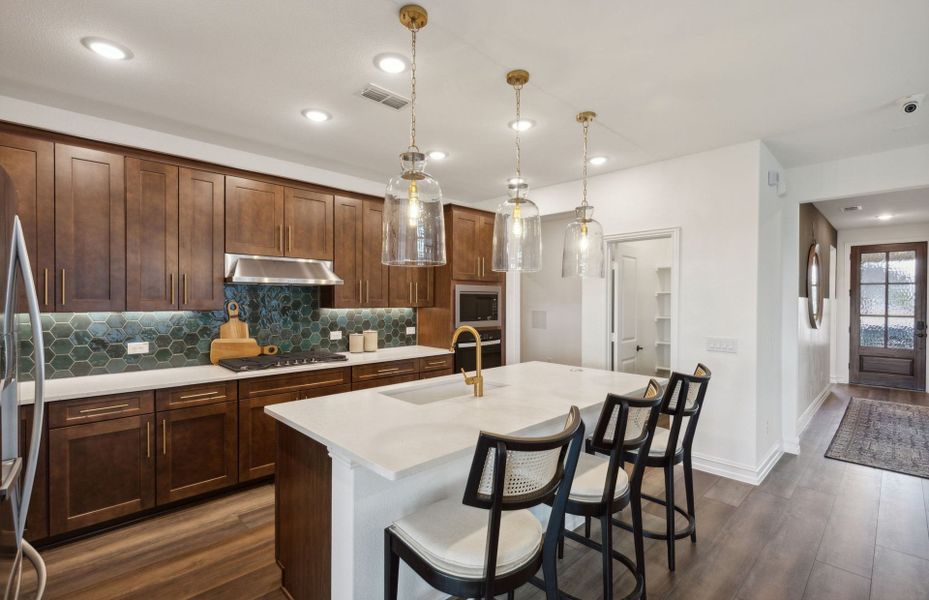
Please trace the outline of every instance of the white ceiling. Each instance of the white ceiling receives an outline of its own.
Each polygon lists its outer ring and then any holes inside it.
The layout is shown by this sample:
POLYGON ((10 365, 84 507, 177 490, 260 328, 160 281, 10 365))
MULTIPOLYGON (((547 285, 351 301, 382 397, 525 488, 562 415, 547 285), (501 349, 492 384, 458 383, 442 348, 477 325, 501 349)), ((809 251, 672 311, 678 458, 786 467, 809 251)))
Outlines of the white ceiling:
POLYGON ((917 223, 929 223, 929 187, 918 189, 893 192, 813 203, 817 207, 836 229, 846 229, 887 226, 917 223), (860 211, 846 213, 843 209, 852 206, 862 206, 860 211), (893 215, 892 219, 882 221, 876 218, 883 213, 893 215))
MULTIPOLYGON (((524 173, 534 187, 579 178, 580 130, 573 117, 578 110, 593 109, 601 116, 592 131, 591 153, 611 156, 609 163, 591 172, 603 172, 759 138, 768 140, 785 167, 929 142, 929 105, 909 121, 899 121, 893 101, 900 96, 929 91, 929 1, 897 0, 890 11, 886 3, 867 0, 756 0, 679 3, 530 0, 426 0, 431 22, 419 38, 419 142, 422 149, 442 148, 452 157, 429 167, 449 197, 468 202, 499 196, 513 170, 512 132, 505 125, 513 117, 512 92, 503 79, 510 68, 527 68, 533 78, 524 93, 524 114, 539 124, 524 136, 524 173)), ((397 155, 407 144, 408 111, 395 112, 356 95, 368 81, 408 96, 407 74, 392 76, 377 71, 371 59, 381 52, 408 52, 408 34, 397 21, 398 1, 293 0, 159 0, 0 0, 0 93, 329 169, 379 181, 397 171, 397 155), (78 41, 85 36, 101 36, 128 45, 136 56, 128 62, 108 62, 86 51, 78 41), (312 126, 298 114, 305 107, 320 107, 334 114, 332 122, 312 126)))

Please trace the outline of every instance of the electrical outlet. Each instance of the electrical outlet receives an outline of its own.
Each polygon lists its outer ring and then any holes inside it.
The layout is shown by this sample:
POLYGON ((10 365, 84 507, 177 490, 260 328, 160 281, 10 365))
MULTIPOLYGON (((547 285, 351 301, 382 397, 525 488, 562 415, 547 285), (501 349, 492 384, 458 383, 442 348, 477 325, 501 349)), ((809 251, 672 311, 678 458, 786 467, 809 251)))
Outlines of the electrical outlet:
POLYGON ((738 340, 734 338, 724 338, 708 337, 706 340, 706 350, 711 352, 730 353, 738 353, 738 340))
POLYGON ((331 331, 329 335, 329 339, 332 340, 341 340, 342 338, 342 333, 341 329, 336 331, 331 331))
POLYGON ((131 355, 136 354, 144 354, 149 352, 150 348, 149 342, 128 342, 127 345, 127 354, 131 355))
POLYGON ((416 327, 414 326, 409 326, 407 327, 406 328, 406 335, 415 335, 416 333, 416 327))

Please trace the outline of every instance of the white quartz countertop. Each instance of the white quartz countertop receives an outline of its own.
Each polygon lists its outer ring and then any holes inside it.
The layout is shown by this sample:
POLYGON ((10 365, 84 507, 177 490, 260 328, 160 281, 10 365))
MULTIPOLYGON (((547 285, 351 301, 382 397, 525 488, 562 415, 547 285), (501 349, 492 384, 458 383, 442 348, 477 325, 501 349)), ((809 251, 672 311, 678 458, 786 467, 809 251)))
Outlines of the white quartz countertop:
POLYGON ((646 376, 539 362, 530 362, 484 370, 485 393, 482 398, 473 398, 471 386, 464 385, 460 374, 267 406, 264 411, 277 420, 326 446, 332 456, 363 466, 389 480, 396 480, 472 452, 481 430, 503 434, 516 434, 538 427, 563 421, 573 404, 582 410, 601 404, 608 393, 623 394, 641 393, 650 379, 646 376), (461 396, 424 404, 413 404, 384 394, 393 391, 460 382, 461 396))
MULTIPOLYGON (((87 376, 47 380, 45 384, 45 398, 47 402, 114 394, 244 379, 317 370, 348 367, 371 363, 420 358, 448 354, 449 349, 416 345, 381 349, 377 351, 353 354, 343 353, 348 357, 348 361, 325 363, 243 372, 234 372, 222 367, 213 365, 160 369, 114 374, 87 376)), ((34 400, 34 382, 20 382, 20 404, 31 404, 34 400)))

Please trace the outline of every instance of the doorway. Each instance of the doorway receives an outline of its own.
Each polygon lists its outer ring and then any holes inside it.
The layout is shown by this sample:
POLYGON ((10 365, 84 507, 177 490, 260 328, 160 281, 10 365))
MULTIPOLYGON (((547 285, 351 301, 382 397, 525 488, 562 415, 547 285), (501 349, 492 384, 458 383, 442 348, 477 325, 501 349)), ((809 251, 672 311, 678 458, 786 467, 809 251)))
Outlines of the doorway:
POLYGON ((850 291, 850 350, 849 379, 851 383, 918 390, 926 390, 926 312, 927 242, 856 246, 851 248, 850 291))
POLYGON ((651 376, 668 377, 676 361, 677 262, 678 258, 676 229, 611 237, 607 241, 607 286, 608 328, 607 349, 608 365, 611 370, 651 376))

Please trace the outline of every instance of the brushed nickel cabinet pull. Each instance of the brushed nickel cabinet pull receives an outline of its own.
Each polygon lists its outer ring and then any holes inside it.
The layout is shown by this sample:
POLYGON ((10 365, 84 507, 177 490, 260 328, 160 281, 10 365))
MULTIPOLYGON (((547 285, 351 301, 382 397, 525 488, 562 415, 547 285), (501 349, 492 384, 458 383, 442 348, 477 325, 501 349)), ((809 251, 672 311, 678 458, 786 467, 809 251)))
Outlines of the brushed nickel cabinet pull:
POLYGON ((413 303, 413 281, 409 282, 409 301, 412 306, 413 303))
POLYGON ((418 286, 418 281, 415 282, 415 293, 414 297, 415 299, 415 303, 417 306, 419 301, 418 286))
POLYGON ((440 361, 433 361, 427 362, 427 366, 439 366, 444 365, 447 363, 443 360, 438 360, 440 361))
POLYGON ((279 235, 279 249, 282 255, 284 252, 284 229, 282 225, 277 226, 279 235))
POLYGON ((186 273, 182 275, 183 291, 183 304, 188 304, 188 276, 186 273))
POLYGON ((151 458, 151 430, 150 432, 151 426, 151 422, 147 420, 146 425, 146 458, 151 458))
POLYGON ((187 400, 192 399, 213 396, 218 394, 214 391, 209 391, 211 392, 207 392, 185 395, 179 397, 180 400, 187 400))
POLYGON ((163 455, 166 455, 167 436, 166 435, 166 419, 162 419, 162 431, 163 451, 163 455))
POLYGON ((366 292, 365 303, 368 304, 370 303, 370 280, 366 280, 366 292))
POLYGON ((111 405, 107 406, 83 409, 78 412, 81 414, 85 414, 101 412, 106 411, 116 410, 129 407, 129 403, 120 403, 122 404, 111 405))
POLYGON ((169 277, 170 299, 170 304, 175 304, 175 287, 174 274, 170 272, 169 277))
POLYGON ((398 371, 400 370, 400 367, 390 367, 392 368, 388 368, 378 369, 377 373, 386 373, 398 371))
POLYGON ((288 251, 292 252, 293 250, 293 228, 292 226, 288 226, 288 251))
POLYGON ((479 277, 480 275, 480 257, 476 257, 476 276, 479 277))
POLYGON ((359 304, 363 302, 363 284, 362 280, 358 280, 358 300, 359 304))
POLYGON ((48 292, 48 268, 44 268, 43 272, 44 274, 44 305, 48 305, 49 301, 48 292))
POLYGON ((62 267, 61 272, 61 305, 65 307, 66 301, 66 269, 62 267))

